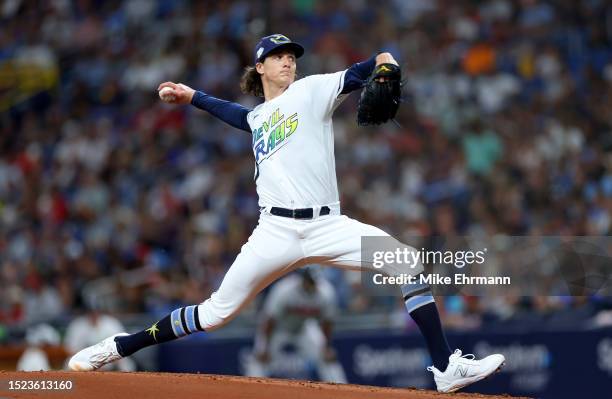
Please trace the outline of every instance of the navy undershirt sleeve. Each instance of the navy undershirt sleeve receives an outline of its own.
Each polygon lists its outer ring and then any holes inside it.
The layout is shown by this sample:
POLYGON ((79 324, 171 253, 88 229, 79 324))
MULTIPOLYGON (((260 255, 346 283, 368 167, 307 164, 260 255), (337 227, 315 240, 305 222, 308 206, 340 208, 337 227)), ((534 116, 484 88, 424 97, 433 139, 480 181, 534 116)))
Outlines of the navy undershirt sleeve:
POLYGON ((191 103, 193 105, 200 109, 204 110, 223 121, 236 128, 249 132, 251 132, 247 119, 247 115, 251 110, 248 109, 239 104, 224 100, 219 99, 204 93, 200 91, 196 91, 193 96, 191 103))
POLYGON ((364 82, 370 75, 374 69, 376 65, 376 56, 372 56, 371 58, 365 61, 358 63, 354 64, 349 68, 347 70, 344 76, 344 84, 342 89, 341 94, 346 94, 359 89, 363 87, 364 82))

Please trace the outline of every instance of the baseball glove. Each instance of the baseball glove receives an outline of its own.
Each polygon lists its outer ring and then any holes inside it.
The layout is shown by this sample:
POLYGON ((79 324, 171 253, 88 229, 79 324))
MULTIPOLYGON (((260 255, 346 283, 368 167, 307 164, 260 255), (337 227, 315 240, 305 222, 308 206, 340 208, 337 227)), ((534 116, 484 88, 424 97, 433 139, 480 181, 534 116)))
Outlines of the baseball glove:
POLYGON ((401 69, 396 65, 388 63, 384 63, 376 66, 373 72, 366 82, 362 91, 358 106, 357 121, 359 126, 380 125, 395 117, 400 103, 401 91, 401 69))

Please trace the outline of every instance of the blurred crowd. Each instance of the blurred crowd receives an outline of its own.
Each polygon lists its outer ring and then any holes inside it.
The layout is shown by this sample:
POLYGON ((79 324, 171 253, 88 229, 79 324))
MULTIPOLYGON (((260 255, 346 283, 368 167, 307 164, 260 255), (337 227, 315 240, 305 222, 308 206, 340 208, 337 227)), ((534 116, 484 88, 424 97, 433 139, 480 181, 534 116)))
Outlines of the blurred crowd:
MULTIPOLYGON (((34 2, 5 0, 0 9, 0 325, 15 326, 71 318, 74 312, 95 304, 115 314, 144 312, 158 317, 179 306, 201 302, 212 293, 258 221, 251 138, 192 107, 173 107, 160 103, 155 89, 163 81, 179 82, 252 108, 261 100, 240 94, 238 81, 244 67, 252 62, 252 47, 262 35, 280 31, 308 49, 297 65, 300 76, 341 70, 382 50, 390 51, 405 69, 405 100, 395 122, 376 128, 358 128, 355 112, 358 95, 350 96, 335 113, 335 147, 343 213, 381 228, 410 244, 413 236, 510 235, 610 235, 612 223, 612 4, 602 0, 494 0, 472 1, 398 0, 186 1, 156 0, 99 1, 91 0, 34 2)), ((446 322, 459 328, 477 327, 491 319, 510 320, 518 314, 569 313, 566 320, 592 319, 601 308, 597 299, 540 297, 490 300, 457 296, 439 300, 446 322)), ((338 290, 341 307, 348 313, 377 309, 394 312, 397 308, 358 291, 359 275, 328 271, 338 290)))

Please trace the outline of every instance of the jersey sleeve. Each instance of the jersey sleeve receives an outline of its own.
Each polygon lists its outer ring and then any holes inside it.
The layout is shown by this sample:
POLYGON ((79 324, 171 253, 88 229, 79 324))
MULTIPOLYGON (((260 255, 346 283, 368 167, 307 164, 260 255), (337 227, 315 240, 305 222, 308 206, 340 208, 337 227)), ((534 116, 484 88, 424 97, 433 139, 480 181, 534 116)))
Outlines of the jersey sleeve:
POLYGON ((239 104, 216 98, 200 91, 196 91, 193 96, 191 104, 198 108, 206 111, 217 118, 234 127, 247 132, 251 132, 247 119, 250 110, 239 104))
POLYGON ((344 78, 344 83, 342 91, 342 94, 347 94, 351 92, 362 88, 365 82, 370 75, 374 69, 376 65, 376 56, 371 56, 368 60, 358 63, 353 64, 346 72, 344 78))
POLYGON ((313 110, 315 117, 325 120, 330 119, 334 111, 346 97, 346 94, 342 94, 344 83, 344 78, 346 70, 328 74, 313 75, 303 79, 304 89, 308 92, 311 108, 313 110))

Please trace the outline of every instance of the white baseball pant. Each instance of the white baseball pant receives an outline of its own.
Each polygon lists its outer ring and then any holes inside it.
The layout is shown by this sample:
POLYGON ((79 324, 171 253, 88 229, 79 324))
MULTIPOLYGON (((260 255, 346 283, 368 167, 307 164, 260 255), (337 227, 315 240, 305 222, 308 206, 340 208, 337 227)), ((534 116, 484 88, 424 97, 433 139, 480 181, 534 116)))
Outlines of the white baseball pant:
MULTIPOLYGON (((301 220, 271 215, 266 211, 262 212, 257 226, 226 274, 218 290, 198 306, 199 322, 205 331, 211 331, 221 327, 230 321, 264 288, 282 276, 304 265, 313 263, 357 270, 365 267, 374 269, 371 263, 361 261, 361 236, 380 236, 391 237, 387 233, 376 227, 362 223, 340 214, 339 205, 331 205, 331 214, 307 220, 301 220)), ((405 265, 393 265, 385 266, 385 274, 394 276, 402 274, 416 275, 424 270, 420 263, 411 269, 405 265)), ((397 247, 417 251, 411 247, 397 242, 397 247)), ((319 207, 315 210, 315 215, 319 214, 319 207)))

